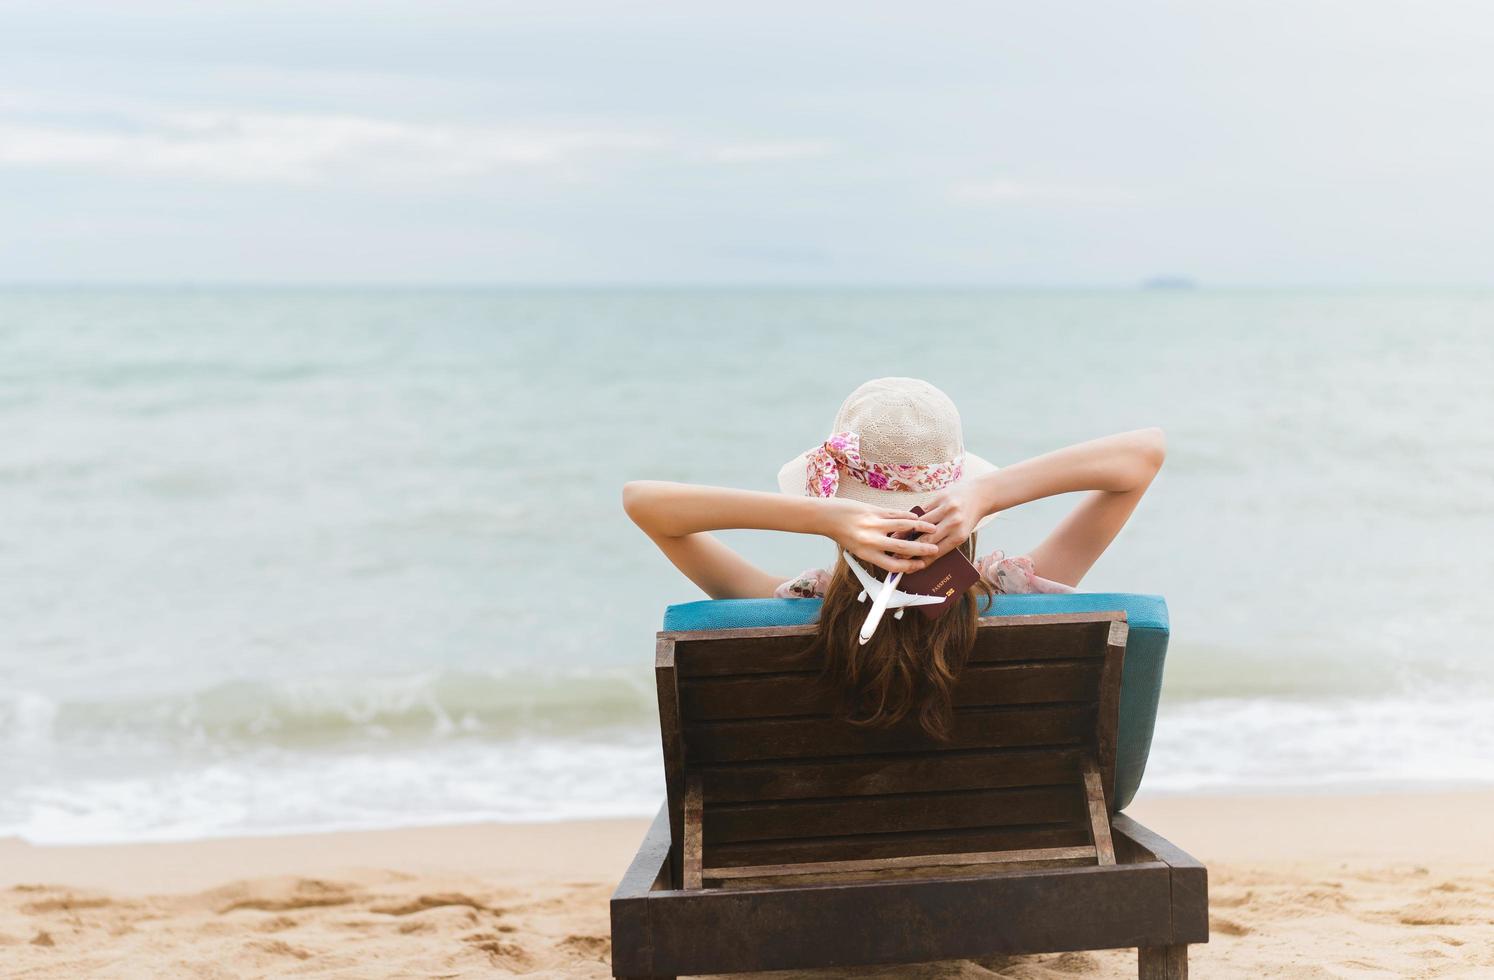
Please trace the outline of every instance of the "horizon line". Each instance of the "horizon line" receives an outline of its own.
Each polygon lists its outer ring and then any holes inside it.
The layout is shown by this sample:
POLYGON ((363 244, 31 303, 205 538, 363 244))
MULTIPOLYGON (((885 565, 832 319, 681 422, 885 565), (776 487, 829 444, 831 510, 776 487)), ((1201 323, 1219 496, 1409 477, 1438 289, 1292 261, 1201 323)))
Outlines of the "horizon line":
POLYGON ((733 280, 693 281, 564 281, 319 279, 315 280, 277 279, 76 279, 0 280, 0 290, 107 289, 287 289, 328 290, 341 289, 551 291, 824 290, 1061 292, 1066 291, 1175 293, 1240 291, 1318 290, 1322 291, 1443 289, 1450 290, 1494 290, 1494 282, 1379 281, 1312 282, 1308 281, 1256 282, 1205 281, 1169 276, 1122 282, 986 282, 913 280, 896 282, 733 280))

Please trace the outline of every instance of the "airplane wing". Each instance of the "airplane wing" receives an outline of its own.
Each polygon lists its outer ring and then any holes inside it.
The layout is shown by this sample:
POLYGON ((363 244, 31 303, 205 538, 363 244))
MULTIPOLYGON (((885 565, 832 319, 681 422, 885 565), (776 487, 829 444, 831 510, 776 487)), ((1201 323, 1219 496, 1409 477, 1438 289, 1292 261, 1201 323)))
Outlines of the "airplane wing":
POLYGON ((939 596, 918 594, 895 591, 894 595, 889 599, 888 608, 895 608, 942 603, 947 600, 945 596, 939 596))
MULTIPOLYGON (((886 608, 897 608, 942 603, 946 597, 901 592, 895 588, 886 605, 886 608)), ((875 578, 868 572, 848 553, 843 553, 846 562, 852 569, 866 593, 868 598, 875 601, 886 583, 875 578)))
POLYGON ((844 559, 851 568, 860 582, 868 597, 874 601, 881 591, 884 583, 876 579, 869 573, 847 552, 843 552, 844 559))

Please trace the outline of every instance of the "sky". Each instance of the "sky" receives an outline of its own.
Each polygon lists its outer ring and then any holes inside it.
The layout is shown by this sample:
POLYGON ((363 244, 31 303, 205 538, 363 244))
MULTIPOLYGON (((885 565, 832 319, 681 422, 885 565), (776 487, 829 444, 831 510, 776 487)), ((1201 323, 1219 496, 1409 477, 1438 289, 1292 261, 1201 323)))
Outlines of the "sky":
POLYGON ((0 1, 0 282, 296 282, 572 284, 951 284, 1037 286, 1129 285, 1151 276, 1186 275, 1208 285, 1491 285, 1494 270, 1494 4, 1466 2, 1144 2, 948 3, 454 2, 447 0, 0 1))

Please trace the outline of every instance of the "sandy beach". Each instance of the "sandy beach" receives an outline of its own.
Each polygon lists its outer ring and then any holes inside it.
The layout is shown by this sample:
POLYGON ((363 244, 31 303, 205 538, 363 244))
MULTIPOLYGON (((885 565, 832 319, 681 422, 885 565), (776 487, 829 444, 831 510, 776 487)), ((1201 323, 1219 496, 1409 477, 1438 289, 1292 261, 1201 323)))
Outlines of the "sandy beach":
MULTIPOLYGON (((607 898, 645 827, 643 819, 525 825, 485 825, 156 844, 37 847, 12 839, 0 842, 0 973, 8 977, 609 977, 607 898)), ((1412 795, 1166 798, 1138 803, 1128 811, 1208 862, 1211 876, 1212 942, 1192 951, 1197 977, 1469 977, 1494 975, 1494 830, 1484 816, 1494 804, 1494 791, 1412 795)), ((1114 951, 822 973, 813 976, 981 978, 1133 977, 1134 953, 1114 951)))

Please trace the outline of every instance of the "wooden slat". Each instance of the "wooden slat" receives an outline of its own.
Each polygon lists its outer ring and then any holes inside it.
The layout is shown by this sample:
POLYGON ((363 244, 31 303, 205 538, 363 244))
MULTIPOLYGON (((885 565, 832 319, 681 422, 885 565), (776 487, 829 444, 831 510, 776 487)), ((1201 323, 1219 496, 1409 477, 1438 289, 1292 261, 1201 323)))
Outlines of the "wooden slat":
POLYGON ((941 751, 888 756, 864 756, 796 762, 754 762, 725 764, 700 768, 706 804, 716 803, 878 795, 909 792, 991 789, 1019 786, 1054 785, 1079 779, 1080 750, 1073 746, 1053 748, 980 749, 964 751, 941 751))
POLYGON ((682 716, 688 721, 745 719, 829 714, 832 710, 831 698, 816 682, 818 675, 805 672, 792 673, 691 678, 681 684, 682 716))
MULTIPOLYGON (((800 671, 818 672, 823 664, 806 653, 816 626, 806 626, 667 633, 676 643, 680 677, 693 677, 800 671)), ((1119 611, 1038 616, 983 617, 969 662, 1046 660, 1101 656, 1110 623, 1125 615, 1119 611)))
POLYGON ((1092 738, 1095 707, 1083 703, 1045 706, 1025 706, 1006 709, 956 709, 949 741, 939 741, 924 733, 912 718, 893 728, 872 728, 852 725, 835 719, 800 719, 696 723, 688 727, 687 738, 687 763, 693 767, 721 762, 804 758, 872 753, 924 752, 932 750, 1075 744, 1092 738))
POLYGON ((815 627, 764 628, 761 632, 725 630, 675 635, 680 653, 679 661, 682 677, 715 676, 798 671, 818 674, 823 660, 808 655, 808 649, 815 627))
MULTIPOLYGON (((780 674, 695 678, 682 682, 680 692, 682 716, 687 721, 726 720, 832 714, 834 710, 833 698, 817 682, 817 674, 790 673, 780 674)), ((963 671, 954 690, 955 706, 976 706, 998 704, 1025 704, 1099 700, 1102 661, 1093 657, 1085 659, 1012 664, 972 664, 963 671)))
POLYGON ((1122 611, 1042 616, 1019 616, 982 619, 969 660, 973 663, 988 662, 1069 659, 1101 656, 1110 623, 1125 615, 1122 611))
POLYGON ((1092 760, 1086 760, 1083 769, 1083 783, 1092 837, 1099 865, 1112 865, 1117 862, 1110 831, 1110 817, 1099 771, 1092 760))
POLYGON ((831 964, 887 964, 1048 951, 1156 945, 1169 937, 1168 868, 1160 863, 1131 866, 1076 867, 1000 875, 922 879, 799 888, 788 887, 659 892, 649 895, 653 974, 683 976, 751 971, 804 969, 831 964))
POLYGON ((899 869, 979 866, 1085 860, 1094 861, 1094 848, 1088 846, 988 852, 971 852, 952 854, 937 854, 875 859, 719 868, 706 868, 703 875, 708 880, 724 880, 886 871, 899 869))
POLYGON ((683 819, 684 830, 682 887, 686 889, 697 889, 702 887, 703 848, 703 807, 701 785, 699 775, 687 775, 683 819))
POLYGON ((1084 802, 1077 783, 1062 786, 946 793, 920 794, 711 806, 705 840, 708 845, 746 841, 831 836, 853 829, 862 834, 935 831, 961 828, 1059 823, 1084 819, 1084 802))
POLYGON ((846 860, 942 853, 991 851, 1088 845, 1090 840, 1087 822, 1076 821, 1064 824, 969 828, 936 832, 840 835, 833 837, 717 844, 708 850, 707 861, 714 867, 846 860))

